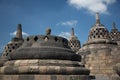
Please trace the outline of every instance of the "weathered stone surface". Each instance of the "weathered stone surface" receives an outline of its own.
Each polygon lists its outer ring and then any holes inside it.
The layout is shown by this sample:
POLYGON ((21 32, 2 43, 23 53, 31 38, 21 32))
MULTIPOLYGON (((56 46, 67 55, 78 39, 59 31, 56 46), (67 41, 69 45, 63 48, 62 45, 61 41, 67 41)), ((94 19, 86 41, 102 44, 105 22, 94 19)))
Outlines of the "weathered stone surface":
MULTIPOLYGON (((114 70, 113 71, 113 66, 117 64, 115 63, 118 63, 120 58, 119 55, 120 55, 119 53, 120 51, 119 51, 117 46, 113 45, 110 46, 106 44, 106 48, 101 48, 102 46, 102 44, 94 44, 94 46, 98 46, 96 47, 92 47, 91 49, 91 46, 93 46, 93 44, 91 45, 88 45, 83 47, 83 49, 80 49, 80 51, 78 53, 83 56, 84 56, 82 60, 82 61, 85 65, 87 68, 91 70, 91 74, 95 75, 96 76, 96 80, 100 80, 100 79, 97 78, 101 78, 100 77, 99 73, 100 74, 107 76, 103 78, 105 79, 101 79, 102 80, 112 80, 113 76, 114 75, 116 74, 114 70), (85 53, 86 54, 81 54, 83 53, 81 52, 86 50, 89 50, 89 54, 85 53)), ((104 43, 103 46, 105 46, 104 43)), ((115 79, 115 77, 113 78, 115 79)), ((117 77, 116 79, 117 80, 117 77)))
MULTIPOLYGON (((0 75, 0 79, 3 80, 91 80, 90 77, 90 76, 82 75, 0 75)), ((93 76, 91 76, 91 77, 92 77, 93 76)))
MULTIPOLYGON (((96 80, 119 80, 118 76, 115 75, 117 75, 113 69, 114 66, 118 63, 119 63, 120 59, 120 48, 118 44, 119 40, 120 41, 119 37, 120 39, 119 31, 115 28, 114 28, 110 34, 109 33, 107 29, 108 28, 104 28, 106 27, 100 23, 100 19, 98 13, 96 15, 96 22, 90 30, 90 32, 88 36, 88 40, 83 46, 77 53, 82 56, 82 63, 85 64, 86 67, 91 70, 91 74, 95 75, 96 76, 96 80)), ((115 27, 115 25, 113 26, 115 27)))
MULTIPOLYGON (((89 74, 90 74, 90 70, 86 69, 84 65, 81 64, 81 56, 72 51, 68 45, 68 40, 64 38, 58 36, 50 35, 51 33, 51 29, 47 29, 46 34, 47 35, 42 35, 28 36, 26 39, 22 40, 22 36, 21 31, 22 33, 20 26, 22 25, 19 25, 18 31, 15 38, 13 39, 11 44, 7 44, 10 46, 7 46, 5 50, 9 48, 9 49, 13 48, 12 53, 11 50, 8 52, 11 52, 4 55, 3 54, 3 59, 7 58, 7 61, 3 62, 0 63, 0 76, 1 80, 89 80, 94 79, 94 76, 91 77, 89 74), (18 47, 18 44, 22 44, 20 45, 18 47), (16 45, 17 47, 14 46, 16 45)), ((1 62, 2 60, 2 59, 0 60, 1 62)))
POLYGON ((120 63, 116 64, 116 66, 115 64, 114 69, 119 76, 120 76, 120 63))
POLYGON ((45 60, 35 59, 33 60, 20 60, 16 61, 18 60, 7 61, 2 68, 1 66, 0 69, 0 74, 4 73, 5 74, 27 74, 27 73, 31 74, 29 73, 34 74, 68 74, 72 75, 72 74, 76 75, 74 74, 79 75, 89 75, 90 71, 84 68, 84 66, 79 62, 75 61, 71 61, 67 60, 68 61, 64 60, 45 60))
POLYGON ((76 52, 81 48, 81 46, 80 42, 77 37, 76 37, 74 32, 74 28, 72 28, 71 35, 68 41, 68 44, 73 51, 76 52))

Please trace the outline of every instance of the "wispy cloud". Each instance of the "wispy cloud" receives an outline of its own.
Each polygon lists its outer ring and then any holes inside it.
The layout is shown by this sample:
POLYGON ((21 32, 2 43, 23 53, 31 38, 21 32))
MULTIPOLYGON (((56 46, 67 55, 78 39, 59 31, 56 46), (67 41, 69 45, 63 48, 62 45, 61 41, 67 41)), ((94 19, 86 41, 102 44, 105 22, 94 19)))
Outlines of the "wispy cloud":
POLYGON ((96 13, 97 12, 105 14, 109 14, 108 10, 108 6, 116 2, 116 0, 68 0, 68 3, 73 6, 79 10, 81 9, 85 9, 89 12, 92 13, 96 13))
POLYGON ((71 34, 68 32, 62 32, 57 36, 65 37, 63 38, 69 39, 71 34))
MULTIPOLYGON (((22 32, 22 34, 25 38, 25 36, 29 36, 29 34, 25 32, 22 32)), ((17 31, 12 32, 14 33, 10 33, 10 35, 15 36, 17 32, 17 31)))
POLYGON ((69 21, 61 22, 55 25, 59 26, 61 25, 64 26, 72 26, 72 27, 76 25, 78 22, 77 20, 71 20, 69 21))

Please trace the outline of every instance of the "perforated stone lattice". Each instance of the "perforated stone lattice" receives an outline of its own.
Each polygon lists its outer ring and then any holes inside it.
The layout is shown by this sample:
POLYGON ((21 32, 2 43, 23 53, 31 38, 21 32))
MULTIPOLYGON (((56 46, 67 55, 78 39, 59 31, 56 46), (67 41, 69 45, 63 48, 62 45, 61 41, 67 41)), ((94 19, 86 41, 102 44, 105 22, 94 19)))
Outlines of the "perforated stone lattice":
POLYGON ((77 40, 73 40, 75 41, 70 40, 69 42, 69 46, 72 47, 80 47, 80 42, 77 40))
POLYGON ((107 29, 105 28, 92 28, 89 34, 89 40, 94 39, 109 39, 110 37, 109 38, 109 33, 107 29))
POLYGON ((110 36, 112 40, 120 40, 120 32, 116 31, 112 31, 111 33, 110 31, 110 36))
POLYGON ((11 53, 13 52, 23 44, 21 43, 10 43, 6 45, 3 52, 3 56, 7 56, 11 53))

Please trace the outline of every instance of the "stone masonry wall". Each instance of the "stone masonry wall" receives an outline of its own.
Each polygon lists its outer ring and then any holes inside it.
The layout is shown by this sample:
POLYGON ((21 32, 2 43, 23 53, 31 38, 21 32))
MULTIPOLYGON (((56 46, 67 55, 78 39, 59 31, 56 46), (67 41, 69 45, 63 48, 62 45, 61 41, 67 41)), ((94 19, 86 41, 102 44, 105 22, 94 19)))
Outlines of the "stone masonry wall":
POLYGON ((78 51, 79 54, 82 55, 82 63, 84 63, 86 67, 87 68, 91 70, 91 75, 95 75, 96 79, 97 80, 120 80, 120 78, 118 78, 118 76, 113 69, 113 66, 120 61, 120 47, 118 47, 114 45, 107 45, 101 44, 97 44, 95 45, 91 45, 85 46, 78 51))

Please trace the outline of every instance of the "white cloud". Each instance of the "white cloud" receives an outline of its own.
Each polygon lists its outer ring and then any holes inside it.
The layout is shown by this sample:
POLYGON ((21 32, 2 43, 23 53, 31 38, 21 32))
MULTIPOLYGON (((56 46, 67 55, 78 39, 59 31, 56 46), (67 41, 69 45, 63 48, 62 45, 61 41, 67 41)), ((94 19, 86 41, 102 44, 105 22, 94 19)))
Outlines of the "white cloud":
POLYGON ((97 12, 105 14, 106 14, 110 13, 108 11, 108 6, 116 2, 116 0, 68 0, 68 3, 73 6, 79 10, 81 9, 85 9, 91 13, 96 13, 97 12))
POLYGON ((76 25, 78 22, 77 20, 71 20, 69 21, 61 22, 56 25, 58 26, 60 25, 65 26, 72 26, 72 27, 76 25))
POLYGON ((71 34, 68 32, 62 32, 57 36, 65 37, 63 38, 69 39, 71 34))
MULTIPOLYGON (((22 35, 25 36, 29 36, 29 34, 25 32, 22 32, 22 35)), ((10 33, 10 35, 15 36, 17 32, 17 31, 12 32, 14 33, 10 33)))

